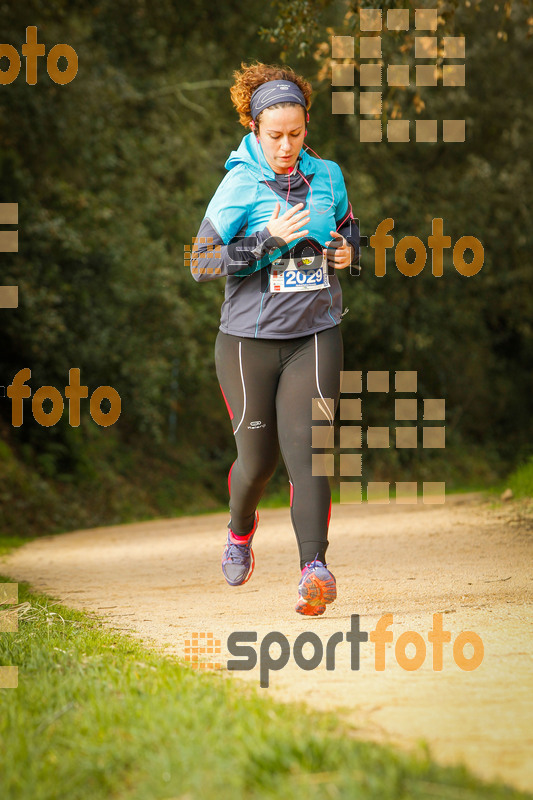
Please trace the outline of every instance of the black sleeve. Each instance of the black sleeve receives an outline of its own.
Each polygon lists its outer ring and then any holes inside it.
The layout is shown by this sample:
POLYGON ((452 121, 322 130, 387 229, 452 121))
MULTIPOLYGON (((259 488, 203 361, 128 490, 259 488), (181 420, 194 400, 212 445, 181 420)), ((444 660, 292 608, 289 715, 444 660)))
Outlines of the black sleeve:
POLYGON ((360 234, 358 222, 353 215, 351 204, 349 202, 348 206, 348 210, 343 220, 339 222, 336 230, 354 247, 354 256, 351 263, 351 266, 355 266, 359 264, 360 252, 360 234))
POLYGON ((240 233, 226 245, 209 219, 205 217, 191 247, 185 248, 185 263, 190 265, 191 273, 197 282, 212 280, 218 277, 232 275, 252 265, 266 254, 273 251, 277 248, 272 246, 272 238, 266 226, 260 231, 245 237, 240 233))

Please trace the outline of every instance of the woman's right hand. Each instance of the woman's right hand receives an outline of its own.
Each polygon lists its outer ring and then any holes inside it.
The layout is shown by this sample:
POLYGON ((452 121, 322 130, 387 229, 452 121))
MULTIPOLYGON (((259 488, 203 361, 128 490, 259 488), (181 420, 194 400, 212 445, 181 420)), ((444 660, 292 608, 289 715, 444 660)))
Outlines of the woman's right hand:
POLYGON ((304 205, 304 203, 300 203, 289 209, 279 216, 280 207, 280 203, 276 201, 276 205, 273 213, 267 224, 267 228, 271 236, 278 238, 287 244, 294 240, 305 236, 310 231, 300 228, 310 222, 310 212, 307 210, 300 210, 304 205))

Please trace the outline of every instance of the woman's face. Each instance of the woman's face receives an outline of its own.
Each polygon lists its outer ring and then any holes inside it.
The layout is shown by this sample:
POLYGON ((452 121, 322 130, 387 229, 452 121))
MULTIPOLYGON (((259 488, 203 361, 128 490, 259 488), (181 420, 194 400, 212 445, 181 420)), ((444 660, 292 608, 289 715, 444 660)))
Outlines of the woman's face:
POLYGON ((267 108, 261 113, 259 128, 259 142, 261 143, 266 160, 276 173, 289 173, 294 166, 303 144, 305 133, 305 121, 306 113, 303 107, 299 105, 280 108, 267 108))

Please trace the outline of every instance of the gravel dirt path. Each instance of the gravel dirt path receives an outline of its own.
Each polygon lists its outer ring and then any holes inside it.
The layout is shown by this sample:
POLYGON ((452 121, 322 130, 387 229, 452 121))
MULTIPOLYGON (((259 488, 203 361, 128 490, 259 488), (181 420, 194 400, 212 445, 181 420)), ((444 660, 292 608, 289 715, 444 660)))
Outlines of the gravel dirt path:
MULTIPOLYGON (((301 617, 294 612, 299 574, 297 547, 287 509, 260 509, 260 523, 254 542, 256 565, 252 579, 238 589, 227 586, 219 568, 229 515, 215 514, 78 531, 36 540, 0 559, 0 572, 48 594, 68 606, 97 613, 105 625, 139 635, 146 645, 186 658, 186 643, 198 632, 201 645, 209 632, 220 642, 219 672, 252 682, 266 696, 285 701, 306 701, 316 709, 337 710, 357 728, 356 735, 411 748, 424 738, 433 756, 442 763, 464 763, 482 778, 499 779, 522 789, 533 789, 533 624, 531 583, 533 540, 531 505, 512 502, 494 510, 479 494, 447 496, 445 505, 334 505, 327 562, 337 578, 338 598, 320 618, 301 617), (360 669, 352 669, 350 644, 346 639, 352 615, 359 614, 361 630, 371 632, 386 613, 393 614, 393 642, 386 645, 384 671, 375 670, 373 642, 361 643, 360 669), (244 631, 257 633, 258 666, 248 671, 228 671, 228 635, 244 631), (482 664, 472 671, 463 670, 454 661, 453 644, 460 631, 474 631, 481 638, 484 650, 482 664), (269 687, 260 688, 260 662, 265 673, 267 653, 264 637, 275 630, 284 635, 291 647, 286 667, 268 672, 269 687), (396 640, 406 630, 420 634, 427 649, 425 660, 417 670, 405 670, 396 660, 396 640), (452 640, 443 646, 443 670, 434 671, 428 633, 438 612, 452 640), (302 670, 295 660, 293 645, 297 636, 307 630, 315 633, 321 642, 304 646, 301 658, 309 658, 323 646, 325 656, 313 670, 302 670), (326 644, 336 631, 344 634, 335 651, 335 670, 326 670, 326 644)), ((272 660, 280 658, 281 647, 270 644, 272 660)), ((407 658, 415 654, 414 643, 404 648, 407 658)), ((469 659, 475 648, 467 643, 463 655, 469 659)))

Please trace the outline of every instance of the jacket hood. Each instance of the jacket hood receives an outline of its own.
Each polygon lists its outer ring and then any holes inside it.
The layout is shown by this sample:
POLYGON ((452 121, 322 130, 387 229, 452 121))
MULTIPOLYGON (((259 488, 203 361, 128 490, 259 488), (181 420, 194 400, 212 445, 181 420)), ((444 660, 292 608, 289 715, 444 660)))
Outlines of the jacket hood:
MULTIPOLYGON (((260 178, 265 178, 272 179, 276 174, 265 158, 261 144, 256 139, 254 134, 251 132, 244 136, 237 150, 232 151, 225 164, 225 167, 228 171, 242 163, 246 164, 250 170, 260 178)), ((299 156, 299 166, 305 171, 309 168, 311 159, 302 147, 299 156)))

